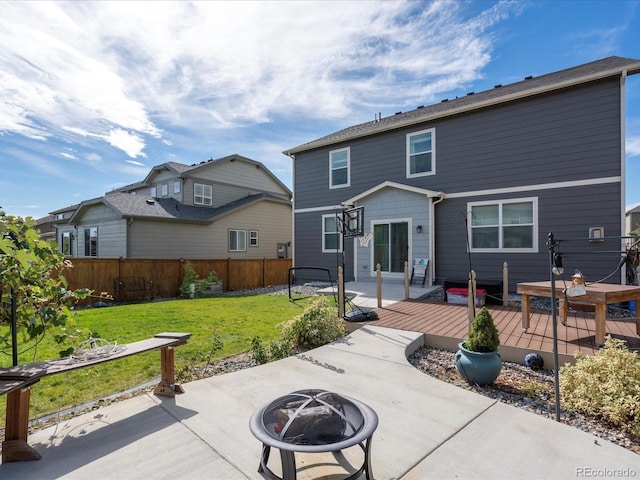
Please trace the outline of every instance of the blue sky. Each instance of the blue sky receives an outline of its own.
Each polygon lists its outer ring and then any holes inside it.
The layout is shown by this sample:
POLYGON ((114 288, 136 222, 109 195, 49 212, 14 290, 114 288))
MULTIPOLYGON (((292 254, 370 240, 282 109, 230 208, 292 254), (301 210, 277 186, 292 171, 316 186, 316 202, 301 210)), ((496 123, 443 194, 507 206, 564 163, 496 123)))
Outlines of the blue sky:
MULTIPOLYGON (((54 210, 100 196, 110 190, 143 179, 151 167, 169 161, 190 164, 235 153, 262 162, 291 189, 292 164, 282 151, 351 125, 373 120, 378 111, 384 116, 450 98, 566 68, 613 55, 640 59, 640 0, 576 1, 369 2, 360 1, 178 2, 0 2, 0 205, 7 214, 39 218, 54 210)), ((627 207, 640 203, 640 73, 627 80, 627 207)))

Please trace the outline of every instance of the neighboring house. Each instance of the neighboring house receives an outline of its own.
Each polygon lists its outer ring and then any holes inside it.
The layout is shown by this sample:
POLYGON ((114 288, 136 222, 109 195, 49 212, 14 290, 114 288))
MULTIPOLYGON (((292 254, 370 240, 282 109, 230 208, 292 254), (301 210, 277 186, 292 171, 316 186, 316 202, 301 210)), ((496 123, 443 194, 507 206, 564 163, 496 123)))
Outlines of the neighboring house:
MULTIPOLYGON (((434 104, 353 126, 283 152, 293 158, 294 198, 294 267, 313 266, 335 269, 344 248, 345 279, 372 279, 376 263, 381 265, 384 278, 401 278, 405 260, 411 265, 416 258, 429 258, 428 282, 467 281, 471 266, 480 281, 501 280, 505 261, 509 267, 509 288, 513 292, 517 282, 549 279, 548 231, 562 241, 560 249, 565 255, 565 269, 570 276, 578 267, 588 279, 594 281, 614 272, 619 262, 620 235, 624 233, 624 110, 626 77, 640 71, 640 60, 612 57, 480 92, 434 104), (343 246, 338 228, 341 213, 346 205, 364 206, 364 229, 374 234, 369 246, 361 246, 359 241, 348 238, 343 246)), ((620 282, 620 275, 613 275, 608 281, 620 282)))
POLYGON ((626 211, 625 220, 625 232, 627 235, 632 233, 636 231, 640 228, 640 204, 626 211))
POLYGON ((238 155, 231 156, 190 165, 169 162, 153 167, 143 181, 116 190, 105 195, 53 213, 61 216, 57 222, 57 240, 62 252, 72 257, 185 259, 222 258, 287 258, 291 240, 291 191, 262 164, 238 155))
POLYGON ((55 228, 52 223, 55 217, 51 214, 44 217, 42 217, 35 220, 36 226, 40 234, 40 239, 47 241, 51 240, 55 240, 55 228))

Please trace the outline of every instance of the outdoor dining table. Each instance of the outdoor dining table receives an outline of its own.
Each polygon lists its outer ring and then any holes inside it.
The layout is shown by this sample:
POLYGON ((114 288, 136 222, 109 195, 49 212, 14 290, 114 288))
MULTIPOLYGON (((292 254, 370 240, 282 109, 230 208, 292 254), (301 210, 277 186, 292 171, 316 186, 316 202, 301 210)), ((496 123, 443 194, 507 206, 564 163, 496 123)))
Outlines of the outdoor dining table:
MULTIPOLYGON (((636 305, 640 304, 640 287, 635 286, 600 283, 585 284, 586 291, 584 295, 573 297, 576 301, 590 303, 595 305, 595 318, 596 324, 595 341, 598 346, 604 345, 604 341, 606 330, 606 323, 607 305, 617 303, 629 301, 635 301, 636 305)), ((517 293, 521 294, 522 316, 522 326, 525 332, 528 330, 530 322, 530 296, 546 297, 551 298, 551 282, 546 280, 541 282, 526 282, 517 284, 517 293)), ((564 281, 556 279, 555 290, 555 297, 560 300, 560 318, 564 325, 566 321, 568 307, 566 289, 569 285, 564 281)), ((636 333, 640 336, 640 317, 636 308, 636 333)))

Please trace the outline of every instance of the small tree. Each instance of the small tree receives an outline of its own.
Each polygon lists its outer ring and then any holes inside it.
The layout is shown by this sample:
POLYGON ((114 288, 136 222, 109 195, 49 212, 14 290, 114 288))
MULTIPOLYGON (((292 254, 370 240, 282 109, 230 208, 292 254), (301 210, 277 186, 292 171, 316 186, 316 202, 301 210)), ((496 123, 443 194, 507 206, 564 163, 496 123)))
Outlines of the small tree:
MULTIPOLYGON (((13 340, 18 337, 34 340, 55 327, 64 327, 69 315, 69 309, 75 301, 86 298, 91 292, 86 289, 72 291, 67 289, 67 282, 62 272, 73 265, 58 251, 56 243, 41 240, 34 219, 9 216, 0 210, 0 351, 6 352, 11 346, 16 364, 17 348, 13 340), (16 326, 12 336, 12 325, 16 326)), ((63 348, 70 338, 63 328, 55 330, 54 339, 61 347, 60 356, 67 356, 73 352, 73 347, 63 348)))
POLYGON ((475 316, 472 322, 468 337, 464 344, 465 348, 471 351, 487 353, 497 350, 500 343, 499 334, 492 317, 489 311, 484 306, 481 311, 475 316))

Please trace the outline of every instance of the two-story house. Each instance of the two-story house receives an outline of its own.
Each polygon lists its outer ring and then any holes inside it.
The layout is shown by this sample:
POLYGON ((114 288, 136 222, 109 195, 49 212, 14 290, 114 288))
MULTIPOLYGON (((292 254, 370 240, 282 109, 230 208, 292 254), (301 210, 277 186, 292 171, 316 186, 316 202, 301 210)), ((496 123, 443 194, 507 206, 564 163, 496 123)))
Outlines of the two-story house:
POLYGON ((101 197, 83 201, 78 205, 53 212, 57 229, 56 239, 63 253, 71 257, 172 259, 179 258, 288 258, 291 239, 291 191, 261 163, 238 155, 231 155, 226 157, 191 165, 169 162, 153 167, 144 180, 110 192, 101 197))
POLYGON ((375 115, 372 121, 344 129, 285 151, 293 160, 294 196, 294 265, 324 267, 334 271, 344 253, 345 279, 370 280, 378 263, 387 279, 401 278, 405 261, 411 266, 415 258, 428 258, 428 280, 434 283, 469 279, 469 270, 475 270, 480 281, 501 279, 504 261, 509 265, 509 290, 514 291, 517 282, 549 279, 548 233, 552 231, 564 255, 565 270, 571 275, 578 268, 592 281, 614 274, 607 281, 619 282, 620 236, 624 234, 625 92, 626 76, 640 72, 640 60, 610 57, 579 66, 479 92, 475 92, 386 117, 375 115), (368 245, 341 236, 341 211, 352 205, 364 207, 364 229, 374 235, 368 245))

